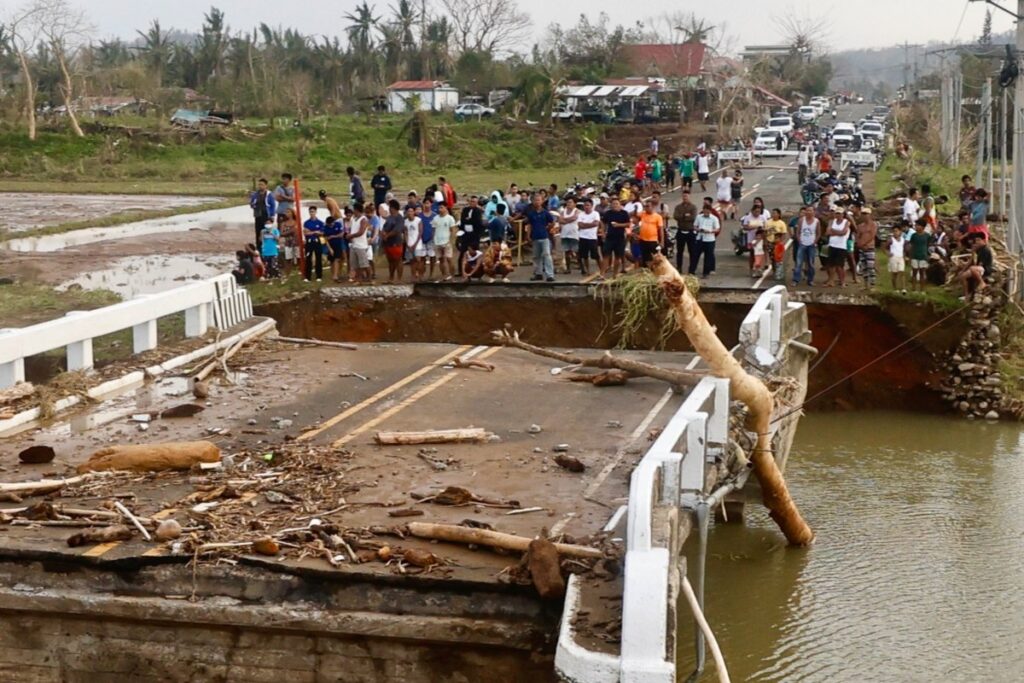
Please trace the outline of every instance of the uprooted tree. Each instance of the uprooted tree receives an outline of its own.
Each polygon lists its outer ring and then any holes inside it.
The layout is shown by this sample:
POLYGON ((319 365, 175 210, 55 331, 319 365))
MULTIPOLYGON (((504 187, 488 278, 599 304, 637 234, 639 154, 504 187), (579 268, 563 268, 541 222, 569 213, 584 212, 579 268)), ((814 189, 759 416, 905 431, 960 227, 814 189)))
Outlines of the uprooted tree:
MULTIPOLYGON (((695 350, 707 364, 710 374, 728 379, 732 396, 748 408, 747 428, 755 433, 756 440, 750 459, 763 491, 763 502, 791 545, 806 546, 814 540, 813 531, 803 519, 787 488, 786 483, 773 457, 770 426, 775 400, 772 393, 762 380, 747 372, 718 337, 714 328, 708 321, 685 280, 665 258, 659 255, 654 258, 653 271, 658 277, 656 283, 637 283, 635 288, 658 287, 665 296, 676 327, 685 334, 695 350)), ((691 388, 705 373, 701 371, 684 371, 672 370, 606 353, 594 358, 585 358, 532 345, 520 340, 517 333, 506 330, 495 330, 491 336, 497 343, 563 362, 579 368, 601 369, 622 373, 623 378, 645 376, 664 381, 678 388, 691 388)), ((650 305, 652 296, 633 296, 635 309, 650 305)), ((636 326, 646 311, 633 310, 630 316, 636 326)), ((620 332, 633 334, 627 328, 620 332)))
POLYGON ((731 395, 748 408, 748 428, 756 434, 756 442, 750 459, 763 491, 763 502, 791 545, 808 546, 814 539, 813 531, 804 520, 788 491, 785 481, 774 459, 771 444, 770 423, 774 405, 773 395, 763 381, 747 372, 718 337, 683 278, 663 255, 656 255, 652 266, 681 331, 685 334, 695 350, 708 365, 712 374, 729 380, 731 395))

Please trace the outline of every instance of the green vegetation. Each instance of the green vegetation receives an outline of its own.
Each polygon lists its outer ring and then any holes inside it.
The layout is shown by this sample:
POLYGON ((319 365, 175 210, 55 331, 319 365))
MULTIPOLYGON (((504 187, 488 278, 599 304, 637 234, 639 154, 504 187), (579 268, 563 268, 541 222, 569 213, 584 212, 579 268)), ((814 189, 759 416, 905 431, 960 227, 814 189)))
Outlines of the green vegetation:
POLYGON ((457 122, 443 115, 429 116, 426 165, 419 164, 405 128, 408 116, 389 115, 370 121, 354 116, 321 117, 303 126, 283 128, 245 128, 258 132, 249 137, 232 128, 200 135, 151 128, 130 135, 114 129, 77 138, 61 133, 41 131, 36 141, 29 141, 19 128, 0 129, 0 176, 19 179, 2 182, 3 189, 39 189, 51 183, 121 192, 149 191, 240 196, 259 177, 273 178, 286 169, 306 181, 307 194, 313 185, 347 193, 346 166, 358 168, 367 184, 378 163, 386 165, 399 187, 421 190, 441 173, 459 180, 458 188, 506 187, 509 180, 523 172, 539 177, 520 180, 520 184, 565 182, 574 176, 592 174, 600 165, 590 143, 601 135, 597 126, 581 125, 548 128, 495 121, 457 122))
POLYGON ((281 301, 295 295, 318 290, 324 286, 332 286, 330 282, 313 283, 305 281, 296 269, 288 275, 277 280, 264 280, 246 286, 254 305, 258 305, 281 301))
MULTIPOLYGON (((1007 307, 1000 317, 998 322, 1004 342, 1001 352, 1001 357, 998 364, 998 369, 1003 378, 1002 388, 1011 405, 1024 406, 1024 315, 1019 308, 1007 307)), ((1017 417, 1024 418, 1024 414, 1017 417)))
POLYGON ((903 294, 892 288, 890 275, 888 271, 888 252, 884 249, 879 249, 876 254, 876 285, 869 295, 880 301, 900 299, 904 301, 908 300, 928 304, 938 311, 951 311, 964 305, 958 298, 959 294, 948 288, 927 284, 923 292, 910 291, 910 272, 909 267, 905 274, 907 289, 907 294, 903 294))
POLYGON ((56 291, 52 286, 20 282, 7 285, 0 285, 0 318, 5 326, 14 327, 28 325, 52 319, 73 310, 89 310, 119 302, 121 298, 116 293, 105 290, 91 290, 72 289, 65 291, 56 291))

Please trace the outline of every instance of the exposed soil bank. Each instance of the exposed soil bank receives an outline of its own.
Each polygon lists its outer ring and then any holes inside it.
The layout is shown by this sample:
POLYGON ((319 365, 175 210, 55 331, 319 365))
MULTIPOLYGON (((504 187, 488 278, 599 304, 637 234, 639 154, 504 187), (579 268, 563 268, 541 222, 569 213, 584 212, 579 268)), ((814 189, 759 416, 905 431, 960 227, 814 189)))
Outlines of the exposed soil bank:
MULTIPOLYGON (((353 296, 344 289, 324 288, 320 293, 257 307, 257 313, 275 318, 282 335, 354 342, 434 342, 470 344, 490 344, 490 331, 509 324, 522 331, 524 339, 537 344, 558 347, 612 348, 620 341, 609 327, 609 305, 593 299, 583 287, 557 287, 526 294, 521 287, 476 288, 471 296, 467 290, 424 288, 406 296, 353 296)), ((926 411, 949 411, 938 391, 940 376, 935 357, 955 345, 967 327, 964 321, 956 317, 882 359, 877 360, 940 317, 930 306, 910 301, 896 301, 878 305, 808 304, 814 346, 825 353, 811 375, 808 397, 839 383, 807 407, 814 410, 875 408, 926 411), (861 369, 853 378, 843 379, 861 369)), ((753 300, 738 303, 703 302, 705 312, 728 345, 736 343, 739 326, 753 300)), ((651 319, 645 329, 641 348, 652 348, 657 342, 658 321, 651 319)), ((678 333, 668 340, 667 350, 691 351, 684 336, 678 333)))

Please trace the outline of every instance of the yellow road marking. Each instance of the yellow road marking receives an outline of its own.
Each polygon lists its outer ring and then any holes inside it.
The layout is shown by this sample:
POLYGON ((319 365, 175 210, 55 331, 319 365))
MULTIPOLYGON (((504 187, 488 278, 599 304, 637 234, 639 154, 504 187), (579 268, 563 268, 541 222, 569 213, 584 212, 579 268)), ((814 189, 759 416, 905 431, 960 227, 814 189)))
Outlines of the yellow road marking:
POLYGON ((83 556, 90 557, 97 557, 120 545, 120 541, 115 541, 96 545, 83 553, 83 556))
MULTIPOLYGON (((423 397, 455 378, 456 373, 450 373, 429 384, 407 398, 366 422, 332 443, 332 447, 338 448, 345 445, 359 435, 376 426, 423 397)), ((477 356, 477 360, 482 360, 495 354, 504 347, 493 347, 477 356)))
POLYGON ((431 370, 447 363, 472 347, 466 345, 458 348, 430 364, 418 370, 389 386, 381 390, 372 396, 331 418, 319 426, 300 435, 296 440, 302 442, 313 438, 342 421, 357 413, 388 395, 414 381, 431 370))

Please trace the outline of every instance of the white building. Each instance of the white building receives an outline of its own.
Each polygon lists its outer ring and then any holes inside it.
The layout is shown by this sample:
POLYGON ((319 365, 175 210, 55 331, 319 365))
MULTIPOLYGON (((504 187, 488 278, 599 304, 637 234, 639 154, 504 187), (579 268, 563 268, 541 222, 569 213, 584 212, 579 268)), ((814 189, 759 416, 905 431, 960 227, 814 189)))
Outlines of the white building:
POLYGON ((388 110, 394 113, 411 112, 418 100, 418 109, 424 111, 450 111, 459 105, 459 94, 457 89, 441 81, 427 81, 399 81, 392 84, 388 87, 388 110))

